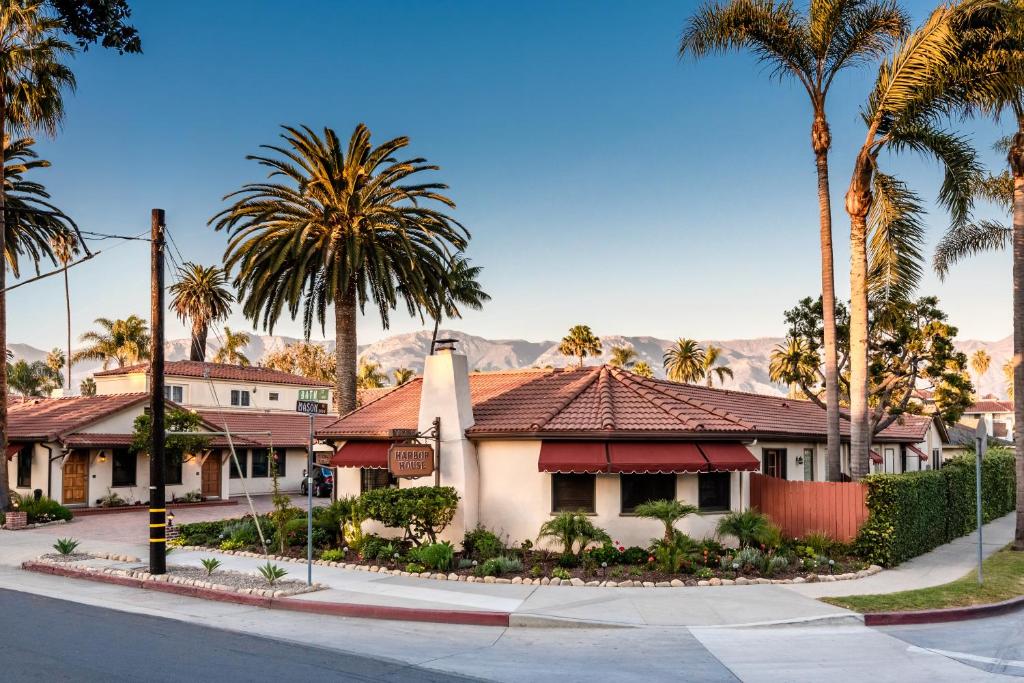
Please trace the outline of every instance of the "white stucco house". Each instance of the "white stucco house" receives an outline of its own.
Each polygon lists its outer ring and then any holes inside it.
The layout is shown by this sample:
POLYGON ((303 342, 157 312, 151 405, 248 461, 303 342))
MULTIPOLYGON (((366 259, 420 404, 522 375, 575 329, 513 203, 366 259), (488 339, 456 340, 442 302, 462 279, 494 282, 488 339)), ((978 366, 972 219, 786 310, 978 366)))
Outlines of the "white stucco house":
MULTIPOLYGON (((811 402, 643 378, 612 366, 477 373, 468 373, 466 357, 451 349, 440 349, 425 361, 424 375, 347 414, 318 433, 335 444, 338 495, 355 495, 375 487, 433 485, 433 478, 395 480, 387 470, 388 447, 413 432, 425 432, 440 417, 440 484, 456 487, 461 498, 458 515, 444 536, 459 541, 465 530, 481 524, 516 541, 535 539, 542 523, 561 510, 584 510, 619 542, 643 545, 659 533, 659 522, 634 517, 632 510, 642 501, 672 497, 698 506, 703 514, 685 519, 680 529, 698 538, 711 534, 721 514, 748 505, 750 471, 793 480, 826 481, 825 412, 811 402)), ((872 449, 872 470, 896 472, 931 468, 941 460, 942 428, 931 417, 906 415, 879 434, 872 449)), ((844 471, 848 471, 848 449, 844 447, 844 471)))

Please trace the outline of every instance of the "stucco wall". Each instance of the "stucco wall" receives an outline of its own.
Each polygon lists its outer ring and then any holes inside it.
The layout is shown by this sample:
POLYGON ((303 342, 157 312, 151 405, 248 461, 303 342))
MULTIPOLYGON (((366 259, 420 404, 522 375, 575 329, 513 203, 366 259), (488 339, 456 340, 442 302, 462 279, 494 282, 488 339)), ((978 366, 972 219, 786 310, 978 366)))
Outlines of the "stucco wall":
MULTIPOLYGON (((182 404, 191 407, 216 408, 241 408, 231 405, 231 390, 250 391, 250 405, 246 408, 254 410, 276 410, 293 411, 300 389, 314 388, 281 384, 261 383, 168 376, 165 381, 167 386, 182 386, 182 404), (278 393, 278 400, 271 400, 270 393, 278 393)), ((120 393, 143 392, 148 390, 147 376, 143 373, 136 373, 129 375, 119 375, 104 377, 95 377, 97 384, 97 394, 103 395, 120 393)), ((327 402, 329 406, 334 406, 329 397, 327 402)))

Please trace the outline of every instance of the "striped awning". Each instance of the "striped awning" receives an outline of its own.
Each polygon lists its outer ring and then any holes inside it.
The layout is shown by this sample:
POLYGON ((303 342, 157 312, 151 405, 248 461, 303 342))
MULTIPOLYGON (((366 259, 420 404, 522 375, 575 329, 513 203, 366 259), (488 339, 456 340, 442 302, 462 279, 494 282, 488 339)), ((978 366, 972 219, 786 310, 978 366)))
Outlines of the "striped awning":
POLYGON ((613 441, 608 444, 610 467, 609 471, 615 473, 693 473, 704 472, 708 470, 707 462, 696 444, 687 442, 623 442, 613 441))
POLYGON ((923 451, 912 444, 908 445, 908 449, 918 456, 920 460, 925 461, 929 460, 928 454, 923 451))
POLYGON ((542 444, 538 464, 538 470, 542 472, 591 474, 609 472, 609 466, 606 443, 597 441, 550 441, 544 440, 542 444))
POLYGON ((348 441, 337 451, 330 461, 330 465, 336 467, 373 468, 386 469, 388 465, 388 451, 391 445, 391 441, 348 441))
POLYGON ((745 446, 737 442, 703 442, 698 445, 708 462, 709 470, 715 472, 738 471, 750 471, 755 472, 760 471, 761 465, 757 458, 745 446))

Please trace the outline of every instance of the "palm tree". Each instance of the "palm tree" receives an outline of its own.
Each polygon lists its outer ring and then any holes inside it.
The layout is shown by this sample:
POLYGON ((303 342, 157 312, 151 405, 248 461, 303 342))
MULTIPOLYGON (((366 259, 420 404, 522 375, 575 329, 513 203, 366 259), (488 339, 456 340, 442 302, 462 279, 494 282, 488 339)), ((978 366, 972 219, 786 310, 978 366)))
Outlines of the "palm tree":
POLYGON ((73 363, 85 360, 102 360, 103 369, 107 369, 112 361, 121 367, 149 359, 150 337, 146 321, 132 314, 127 318, 113 320, 106 318, 98 318, 94 321, 102 330, 98 332, 90 331, 80 335, 80 341, 90 344, 73 355, 73 363))
POLYGON ((709 344, 704 353, 703 371, 709 388, 713 387, 713 378, 717 376, 720 384, 724 384, 725 377, 733 378, 733 372, 731 368, 723 362, 718 362, 722 357, 722 348, 709 344))
POLYGON ((634 374, 646 378, 652 378, 654 375, 653 371, 649 364, 645 361, 637 361, 629 370, 634 374))
POLYGON ((434 321, 430 350, 431 355, 434 351, 440 324, 443 318, 461 318, 460 305, 476 310, 481 310, 484 303, 492 298, 483 291, 478 281, 482 267, 469 265, 469 259, 457 254, 449 263, 439 265, 434 269, 445 274, 440 282, 426 292, 422 302, 424 310, 434 321))
POLYGON ((412 380, 416 375, 414 370, 407 368, 397 368, 392 371, 392 375, 394 380, 395 386, 400 386, 412 380))
POLYGON ((357 375, 357 387, 360 389, 374 389, 384 387, 387 377, 383 371, 379 363, 363 360, 359 365, 357 375))
POLYGON ((572 327, 569 332, 561 341, 558 348, 559 353, 566 356, 578 358, 578 367, 583 368, 584 360, 587 356, 597 356, 601 354, 602 346, 600 339, 594 335, 589 326, 580 324, 572 327))
POLYGON ((977 382, 980 385, 981 378, 989 369, 991 362, 991 356, 983 349, 978 349, 970 358, 970 365, 975 374, 977 382))
POLYGON ((212 362, 238 365, 244 367, 249 367, 251 363, 250 359, 241 352, 250 342, 251 338, 247 332, 233 332, 229 327, 225 326, 222 345, 215 354, 212 362))
POLYGON ((717 52, 749 50, 770 67, 772 76, 788 76, 800 83, 810 100, 812 117, 810 140, 816 163, 824 332, 828 470, 835 481, 840 471, 840 404, 839 400, 831 205, 828 160, 831 138, 826 109, 827 97, 834 80, 841 71, 881 57, 907 30, 907 18, 894 2, 887 0, 811 0, 806 15, 799 13, 790 2, 769 0, 735 0, 724 6, 705 3, 687 23, 680 46, 680 56, 691 54, 699 58, 717 52))
POLYGON ((49 395, 51 391, 61 385, 62 377, 45 362, 37 361, 30 363, 24 360, 19 360, 8 367, 10 387, 24 397, 43 397, 49 395))
POLYGON ((672 544, 676 533, 675 524, 687 516, 698 513, 699 509, 695 506, 686 504, 674 499, 672 500, 659 500, 649 501, 636 506, 634 512, 637 516, 661 521, 665 526, 664 539, 666 544, 672 544))
POLYGON ((882 152, 913 151, 936 158, 944 168, 945 175, 938 201, 949 210, 954 224, 967 220, 972 202, 972 187, 980 172, 973 149, 964 138, 938 126, 943 117, 969 98, 963 94, 972 88, 988 87, 998 79, 961 76, 966 34, 964 27, 974 3, 966 0, 960 5, 944 5, 935 10, 919 28, 897 46, 881 66, 863 116, 868 131, 858 154, 844 204, 851 224, 850 387, 851 475, 857 480, 869 473, 868 458, 872 437, 868 355, 869 295, 881 301, 897 301, 910 295, 922 275, 920 247, 924 231, 921 201, 902 181, 881 171, 878 158, 882 152))
POLYGON ((680 338, 666 350, 663 356, 663 362, 669 381, 684 383, 695 383, 701 381, 704 377, 705 352, 694 339, 680 338))
POLYGON ((820 375, 820 362, 817 354, 810 350, 806 341, 802 337, 789 336, 784 344, 776 345, 770 356, 769 369, 769 377, 771 381, 789 385, 789 395, 792 399, 799 395, 801 385, 806 386, 813 386, 820 375))
POLYGON ((216 266, 206 267, 187 261, 181 268, 180 279, 169 288, 172 297, 171 306, 181 321, 191 320, 192 332, 190 361, 205 361, 207 337, 210 323, 224 320, 228 317, 234 297, 229 290, 227 276, 223 269, 216 266))
POLYGON ((271 330, 285 307, 293 318, 303 309, 303 324, 308 339, 315 318, 323 327, 328 306, 334 304, 337 366, 335 408, 342 415, 356 408, 357 335, 356 316, 371 300, 387 329, 390 311, 403 299, 410 313, 415 313, 432 288, 445 281, 445 273, 437 271, 449 253, 464 251, 470 235, 458 222, 430 204, 454 209, 454 202, 443 194, 444 184, 417 181, 420 173, 439 169, 420 158, 398 161, 394 155, 409 144, 408 137, 399 137, 373 148, 369 129, 361 124, 355 128, 346 150, 333 130, 325 128, 321 137, 305 126, 300 130, 285 126, 285 147, 263 146, 278 156, 249 156, 270 171, 271 181, 246 185, 225 197, 235 202, 211 220, 217 230, 227 230, 231 236, 225 256, 228 271, 238 265, 237 284, 245 315, 271 330))
MULTIPOLYGON (((68 266, 74 256, 78 253, 80 242, 77 235, 68 231, 63 231, 52 239, 51 243, 54 255, 62 266, 65 292, 66 314, 66 331, 67 337, 66 358, 71 359, 73 355, 71 344, 71 311, 68 266)), ((71 390, 71 367, 69 363, 66 379, 68 394, 71 390)))
POLYGON ((81 395, 86 396, 92 396, 96 395, 96 385, 95 380, 91 377, 87 377, 81 381, 79 389, 81 395))
MULTIPOLYGON (((74 74, 60 61, 73 53, 73 48, 58 37, 62 28, 62 21, 50 17, 41 3, 30 0, 26 2, 7 2, 0 4, 0 140, 6 148, 10 134, 39 129, 46 133, 54 133, 63 119, 62 89, 75 86, 74 74)), ((40 251, 49 252, 48 235, 38 235, 39 226, 53 224, 55 216, 45 214, 15 214, 12 210, 17 208, 14 202, 8 207, 9 176, 6 167, 7 153, 6 149, 0 160, 0 175, 4 180, 4 186, 0 192, 0 358, 5 357, 7 348, 6 309, 7 265, 17 275, 16 255, 25 251, 38 263, 37 252, 29 246, 34 243, 40 251), (13 231, 22 233, 16 248, 9 246, 8 224, 13 222, 18 226, 13 231)), ((0 450, 7 451, 7 363, 0 363, 0 450)), ((0 458, 0 511, 7 510, 10 502, 8 486, 7 458, 0 458)), ((38 204, 38 200, 28 198, 24 202, 38 204)))
POLYGON ((635 350, 632 346, 613 346, 610 351, 609 365, 616 367, 627 369, 631 368, 636 362, 637 354, 635 350))
POLYGON ((1002 366, 1003 374, 1008 396, 1011 401, 1016 401, 1014 388, 1015 382, 1015 368, 1016 364, 1012 358, 1002 366))
MULTIPOLYGON (((48 368, 52 371, 54 375, 59 377, 66 364, 66 357, 63 351, 59 348, 55 347, 48 353, 45 361, 48 368)), ((61 377, 61 382, 64 380, 61 377)))

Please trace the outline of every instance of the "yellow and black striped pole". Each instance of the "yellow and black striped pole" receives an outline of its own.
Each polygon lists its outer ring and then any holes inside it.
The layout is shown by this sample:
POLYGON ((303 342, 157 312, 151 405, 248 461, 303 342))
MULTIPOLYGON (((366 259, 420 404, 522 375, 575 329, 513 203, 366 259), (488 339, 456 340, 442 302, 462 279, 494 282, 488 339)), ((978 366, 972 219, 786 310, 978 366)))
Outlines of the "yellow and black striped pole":
POLYGON ((150 552, 150 574, 166 574, 166 520, 165 497, 165 421, 164 386, 164 210, 153 208, 151 218, 152 229, 151 246, 151 321, 152 331, 150 355, 151 359, 151 403, 150 408, 151 420, 149 526, 150 552))

